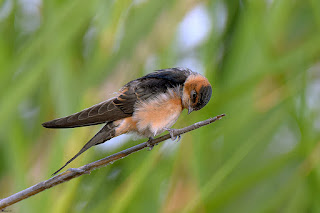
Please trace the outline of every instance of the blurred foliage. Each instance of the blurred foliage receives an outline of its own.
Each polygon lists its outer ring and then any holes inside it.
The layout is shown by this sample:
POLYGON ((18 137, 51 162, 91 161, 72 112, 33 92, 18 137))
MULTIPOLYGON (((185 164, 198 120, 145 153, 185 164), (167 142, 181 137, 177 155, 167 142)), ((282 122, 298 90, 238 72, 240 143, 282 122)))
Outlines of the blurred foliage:
MULTIPOLYGON (((109 1, 93 0, 89 1, 31 0, 5 0, 0 3, 0 198, 5 197, 46 179, 80 149, 99 127, 93 127, 63 130, 42 129, 41 122, 73 113, 109 98, 125 83, 156 69, 178 66, 186 66, 197 71, 204 72, 214 87, 213 98, 205 108, 190 115, 183 113, 174 127, 179 128, 221 113, 228 114, 223 120, 185 135, 178 144, 170 141, 156 147, 151 152, 142 151, 88 175, 50 189, 8 208, 14 212, 288 212, 320 212, 320 50, 320 0, 300 1, 296 0, 234 1, 227 0, 205 1, 184 0, 164 1, 109 1), (196 44, 188 44, 198 33, 199 25, 208 31, 196 44), (192 24, 193 18, 186 19, 196 11, 202 17, 207 17, 207 22, 192 24)), ((130 141, 113 149, 102 146, 90 149, 69 166, 77 167, 101 158, 142 141, 134 142, 130 141)))

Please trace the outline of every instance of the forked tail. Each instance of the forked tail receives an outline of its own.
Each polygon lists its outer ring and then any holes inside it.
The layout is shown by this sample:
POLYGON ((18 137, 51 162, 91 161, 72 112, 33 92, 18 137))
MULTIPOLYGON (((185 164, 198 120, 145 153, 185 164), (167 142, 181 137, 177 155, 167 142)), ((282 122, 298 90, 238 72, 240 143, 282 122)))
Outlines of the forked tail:
POLYGON ((63 166, 58 170, 52 174, 52 176, 56 175, 59 172, 75 159, 84 152, 91 147, 105 142, 105 141, 109 140, 115 136, 115 127, 113 122, 109 122, 91 139, 86 143, 82 149, 63 166))

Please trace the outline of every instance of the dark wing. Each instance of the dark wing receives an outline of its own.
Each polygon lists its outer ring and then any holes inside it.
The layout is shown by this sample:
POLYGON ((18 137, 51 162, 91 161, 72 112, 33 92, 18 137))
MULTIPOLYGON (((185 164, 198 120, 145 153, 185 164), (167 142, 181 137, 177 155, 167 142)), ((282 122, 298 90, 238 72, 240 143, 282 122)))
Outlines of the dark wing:
POLYGON ((164 93, 170 88, 176 87, 183 84, 187 78, 192 72, 191 70, 183 68, 170 68, 157 71, 135 80, 128 83, 123 87, 119 96, 117 97, 98 104, 79 112, 66 117, 60 118, 43 123, 42 125, 47 128, 70 128, 93 125, 114 121, 131 116, 134 112, 134 108, 137 101, 142 101, 154 97, 160 93, 164 93))
POLYGON ((132 115, 132 113, 126 113, 114 104, 114 100, 117 98, 113 98, 95 105, 91 107, 74 114, 61 118, 56 119, 43 123, 42 125, 47 128, 71 128, 85 126, 94 125, 104 123, 121 119, 132 115))

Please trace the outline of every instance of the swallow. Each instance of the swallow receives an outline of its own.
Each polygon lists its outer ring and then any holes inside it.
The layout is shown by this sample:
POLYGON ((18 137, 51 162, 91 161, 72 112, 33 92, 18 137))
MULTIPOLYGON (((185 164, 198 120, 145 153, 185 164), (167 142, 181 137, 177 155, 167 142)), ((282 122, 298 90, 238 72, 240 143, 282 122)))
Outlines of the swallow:
POLYGON ((52 175, 55 175, 81 154, 91 147, 105 142, 113 138, 126 133, 132 132, 144 137, 151 139, 167 130, 170 132, 172 126, 177 120, 183 110, 187 109, 189 114, 202 108, 209 102, 212 92, 212 87, 208 80, 202 75, 187 68, 169 68, 167 69, 157 70, 140 78, 129 82, 120 89, 116 96, 112 98, 76 113, 68 116, 56 119, 43 123, 43 127, 50 128, 70 128, 87 126, 101 124, 105 124, 99 132, 84 145, 82 149, 63 166, 52 175))

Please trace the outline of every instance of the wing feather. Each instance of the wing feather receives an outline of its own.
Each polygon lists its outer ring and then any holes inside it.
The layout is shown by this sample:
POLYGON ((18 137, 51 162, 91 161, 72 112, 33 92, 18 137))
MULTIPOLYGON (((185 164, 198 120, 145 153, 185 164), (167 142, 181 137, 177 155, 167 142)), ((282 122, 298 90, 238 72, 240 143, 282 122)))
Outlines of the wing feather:
POLYGON ((119 107, 116 107, 113 101, 117 98, 113 98, 108 100, 81 111, 72 115, 61 118, 56 119, 43 123, 42 125, 47 128, 70 128, 86 126, 99 124, 117 120, 127 117, 131 116, 133 114, 128 114, 123 112, 119 107))
POLYGON ((132 116, 133 115, 136 103, 155 97, 161 93, 165 93, 170 88, 179 87, 177 86, 183 85, 189 75, 193 73, 191 70, 184 68, 170 68, 168 69, 158 70, 145 76, 132 81, 128 83, 121 89, 120 94, 116 97, 100 103, 77 113, 68 116, 43 123, 42 125, 47 128, 70 128, 93 125, 109 122, 132 116))

